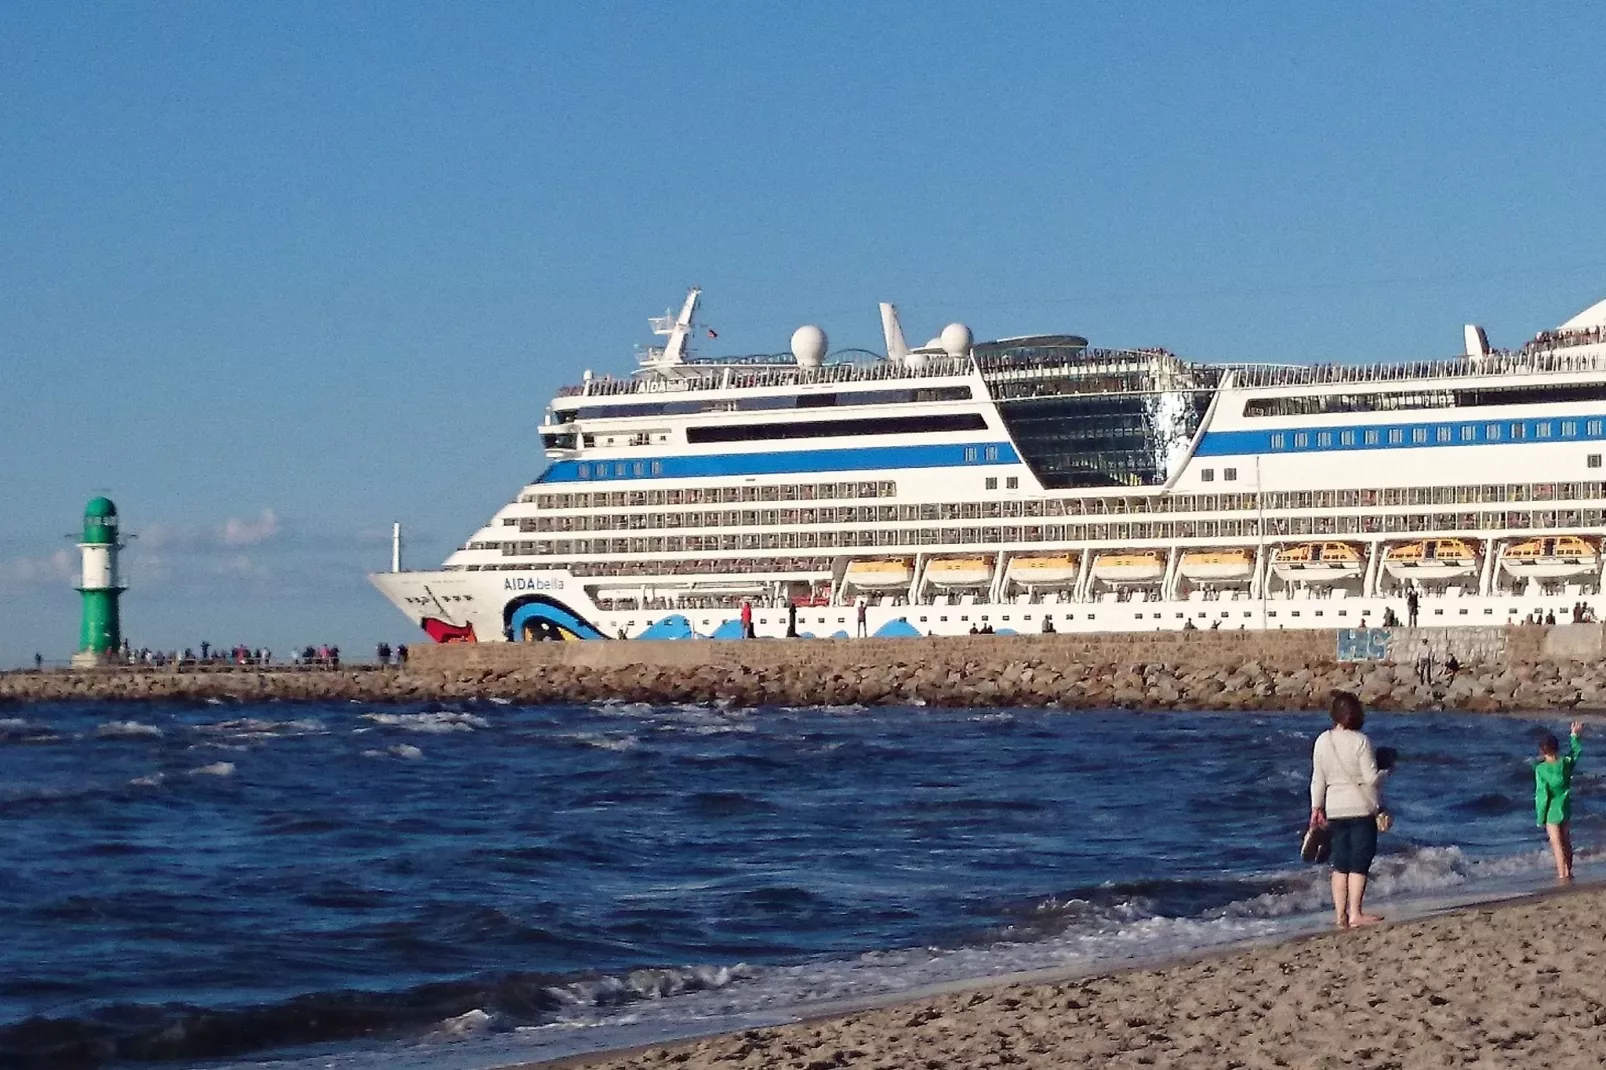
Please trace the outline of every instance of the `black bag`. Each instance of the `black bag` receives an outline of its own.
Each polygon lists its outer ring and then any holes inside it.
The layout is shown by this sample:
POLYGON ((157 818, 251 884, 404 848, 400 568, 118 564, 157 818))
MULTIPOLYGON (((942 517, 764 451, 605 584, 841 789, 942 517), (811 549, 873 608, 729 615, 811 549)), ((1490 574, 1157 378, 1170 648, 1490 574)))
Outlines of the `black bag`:
POLYGON ((1310 825, 1305 831, 1301 840, 1300 851, 1301 861, 1318 864, 1327 862, 1331 854, 1331 832, 1328 826, 1310 825))

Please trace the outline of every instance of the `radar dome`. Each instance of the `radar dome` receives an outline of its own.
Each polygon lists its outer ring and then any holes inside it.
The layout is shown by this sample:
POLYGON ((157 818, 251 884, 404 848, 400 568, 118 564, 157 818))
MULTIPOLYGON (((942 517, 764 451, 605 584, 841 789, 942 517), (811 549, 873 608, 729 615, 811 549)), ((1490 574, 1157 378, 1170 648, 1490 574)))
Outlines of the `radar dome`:
POLYGON ((940 344, 943 350, 949 355, 955 357, 967 356, 971 351, 973 343, 973 335, 971 331, 965 324, 955 322, 945 327, 941 333, 940 344))
POLYGON ((791 351, 798 366, 812 368, 819 367, 828 350, 828 338, 823 329, 814 325, 805 325, 797 329, 793 334, 791 340, 791 351))

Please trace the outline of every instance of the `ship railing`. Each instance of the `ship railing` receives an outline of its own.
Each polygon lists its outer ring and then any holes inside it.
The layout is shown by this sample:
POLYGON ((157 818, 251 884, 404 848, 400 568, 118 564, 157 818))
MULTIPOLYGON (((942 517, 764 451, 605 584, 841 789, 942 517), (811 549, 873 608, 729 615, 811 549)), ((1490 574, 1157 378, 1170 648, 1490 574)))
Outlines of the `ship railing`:
POLYGON ((1161 368, 1185 369, 1191 367, 1163 349, 1080 350, 1073 360, 1056 354, 1037 358, 1014 358, 997 353, 981 357, 926 356, 917 364, 887 361, 828 364, 811 370, 794 365, 732 364, 699 367, 695 365, 682 366, 676 373, 627 378, 602 377, 559 389, 557 397, 593 397, 841 383, 911 380, 968 375, 979 370, 990 379, 1026 378, 1057 374, 1088 375, 1161 368))
POLYGON ((1234 385, 1241 388, 1310 386, 1340 383, 1372 383, 1419 380, 1581 372, 1606 372, 1606 352, 1567 352, 1563 348, 1513 351, 1496 351, 1481 357, 1464 356, 1442 360, 1388 364, 1356 365, 1323 364, 1313 365, 1234 365, 1235 377, 1234 385))

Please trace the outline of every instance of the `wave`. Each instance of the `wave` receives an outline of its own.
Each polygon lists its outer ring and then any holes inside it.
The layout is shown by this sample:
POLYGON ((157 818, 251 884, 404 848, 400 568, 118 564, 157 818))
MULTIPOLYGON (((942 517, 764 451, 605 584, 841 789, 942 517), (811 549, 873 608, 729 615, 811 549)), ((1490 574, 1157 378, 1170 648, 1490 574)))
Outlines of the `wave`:
POLYGON ((108 722, 98 726, 93 734, 99 739, 160 739, 165 736, 163 730, 156 726, 130 720, 108 722))
POLYGON ((468 712, 441 711, 401 714, 381 712, 363 713, 362 718, 379 727, 419 733, 438 734, 469 732, 490 727, 490 721, 468 712))
POLYGON ((222 777, 232 776, 236 770, 235 763, 219 761, 189 770, 190 775, 198 776, 202 775, 222 777))
POLYGON ((15 1070, 58 1070, 63 1067, 90 1068, 126 1061, 191 1061, 232 1057, 308 1044, 338 1042, 377 1035, 411 1033, 442 1038, 457 1038, 553 1022, 563 1010, 613 1008, 637 1002, 720 989, 752 974, 746 966, 641 968, 622 973, 563 977, 533 973, 514 973, 466 981, 438 982, 390 992, 351 990, 305 994, 277 1003, 239 1008, 212 1008, 193 1005, 116 1004, 77 1018, 33 1018, 0 1028, 0 1064, 15 1070))
POLYGON ((377 758, 393 757, 408 760, 421 760, 424 756, 424 752, 418 747, 408 744, 397 744, 384 749, 369 749, 362 752, 362 757, 377 758))

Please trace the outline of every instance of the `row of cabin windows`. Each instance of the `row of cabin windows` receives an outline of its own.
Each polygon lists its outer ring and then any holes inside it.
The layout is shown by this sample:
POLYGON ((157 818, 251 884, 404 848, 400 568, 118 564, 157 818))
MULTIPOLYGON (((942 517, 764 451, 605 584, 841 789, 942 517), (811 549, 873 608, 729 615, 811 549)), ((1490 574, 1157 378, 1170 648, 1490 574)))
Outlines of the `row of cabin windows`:
POLYGON ((1267 538, 1493 530, 1535 530, 1597 528, 1603 523, 1603 510, 1597 508, 1488 512, 1454 512, 1263 518, 1263 532, 1256 519, 1123 521, 1083 524, 1011 525, 931 528, 852 529, 819 531, 749 531, 736 533, 532 540, 470 544, 471 549, 499 550, 504 557, 784 549, 998 544, 1081 541, 1146 542, 1192 539, 1251 540, 1267 538))
POLYGON ((1465 408, 1520 404, 1551 404, 1606 400, 1606 383, 1575 383, 1508 387, 1467 387, 1451 389, 1346 393, 1329 393, 1295 396, 1251 398, 1245 402, 1243 413, 1246 417, 1280 417, 1458 407, 1465 408))
POLYGON ((1304 431, 1270 433, 1269 439, 1271 451, 1342 448, 1442 444, 1486 444, 1535 440, 1578 439, 1582 428, 1584 438, 1595 439, 1606 437, 1606 419, 1583 420, 1507 421, 1472 424, 1336 430, 1312 432, 1304 431))
MULTIPOLYGON (((1233 493, 1047 498, 971 503, 983 516, 1026 517, 1190 513, 1266 509, 1351 508, 1384 505, 1429 505, 1596 499, 1606 494, 1601 482, 1550 482, 1529 484, 1485 484, 1406 488, 1265 492, 1259 502, 1253 492, 1233 493)), ((786 485, 753 485, 667 490, 558 494, 524 494, 517 500, 543 511, 690 505, 726 502, 766 502, 888 498, 897 496, 896 482, 786 485)), ((900 504, 898 519, 942 520, 969 506, 956 503, 900 504)), ((503 517, 502 524, 533 531, 534 517, 503 517)), ((1586 456, 1587 468, 1601 469, 1601 453, 1586 456)), ((1223 470, 1223 480, 1236 479, 1237 469, 1223 470)), ((1007 489, 1019 489, 1006 481, 1007 489)))
MULTIPOLYGON (((900 504, 671 512, 560 514, 502 518, 502 525, 527 533, 856 523, 1043 518, 1080 515, 1163 515, 1170 510, 1126 508, 1144 499, 1111 498, 1082 501, 1004 499, 979 502, 900 504), (1102 504, 1108 508, 1081 514, 1067 504, 1102 504)), ((1597 500, 1606 495, 1606 486, 1599 482, 1568 482, 1560 483, 1472 485, 1436 487, 1288 492, 1266 492, 1260 504, 1253 494, 1182 495, 1169 499, 1195 513, 1369 508, 1383 506, 1505 505, 1516 502, 1597 500)), ((500 549, 500 541, 470 543, 465 549, 500 549)), ((1601 468, 1601 455, 1591 454, 1588 467, 1601 468)), ((1223 478, 1237 478, 1235 469, 1224 469, 1223 478)), ((1201 477, 1210 482, 1214 469, 1204 469, 1201 477)))
POLYGON ((521 503, 535 503, 541 510, 590 509, 608 507, 683 505, 724 502, 856 499, 897 497, 897 484, 893 481, 851 481, 823 483, 748 485, 735 486, 569 493, 527 492, 518 498, 521 503))

